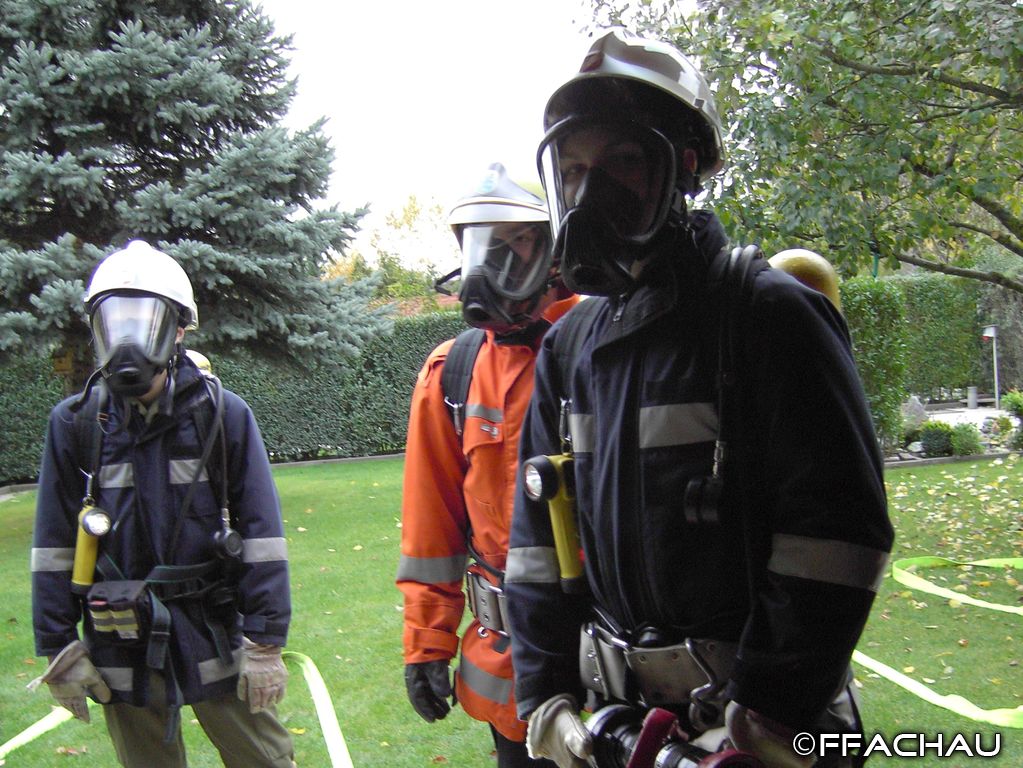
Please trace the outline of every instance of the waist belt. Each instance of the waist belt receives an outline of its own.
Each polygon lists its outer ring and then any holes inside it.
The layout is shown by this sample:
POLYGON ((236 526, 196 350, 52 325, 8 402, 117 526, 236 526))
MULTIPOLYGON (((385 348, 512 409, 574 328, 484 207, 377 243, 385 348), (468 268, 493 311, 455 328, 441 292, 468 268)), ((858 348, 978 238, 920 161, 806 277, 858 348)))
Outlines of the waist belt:
POLYGON ((508 636, 510 631, 507 615, 507 606, 506 597, 502 589, 489 581, 481 574, 473 570, 468 570, 466 577, 466 584, 469 608, 476 620, 486 629, 508 636))
POLYGON ((689 639, 677 645, 649 648, 632 646, 594 622, 583 625, 580 647, 580 669, 583 685, 606 698, 633 703, 637 702, 647 707, 712 703, 722 692, 732 672, 738 644, 710 639, 689 639))
POLYGON ((154 567, 146 577, 146 581, 150 588, 162 601, 167 602, 175 600, 201 598, 212 588, 223 583, 223 563, 219 560, 211 560, 202 563, 190 565, 161 565, 154 567))

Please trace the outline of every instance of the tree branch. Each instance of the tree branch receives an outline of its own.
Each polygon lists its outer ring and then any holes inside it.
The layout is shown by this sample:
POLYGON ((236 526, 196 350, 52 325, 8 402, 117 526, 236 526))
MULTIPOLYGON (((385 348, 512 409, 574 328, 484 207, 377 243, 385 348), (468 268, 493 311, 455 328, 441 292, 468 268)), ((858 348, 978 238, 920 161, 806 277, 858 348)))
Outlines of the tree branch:
POLYGON ((940 262, 931 261, 906 254, 895 253, 895 259, 901 262, 914 265, 928 270, 955 276, 973 279, 998 285, 1013 291, 1023 294, 1023 281, 1017 280, 1000 273, 963 268, 940 262))
MULTIPOLYGON (((1004 205, 996 199, 977 194, 968 194, 960 191, 957 193, 987 212, 1001 224, 1017 239, 1023 241, 1023 218, 1016 216, 1004 205)), ((913 170, 929 179, 934 178, 939 174, 921 163, 910 163, 913 170)))
POLYGON ((966 221, 950 221, 949 224, 954 227, 965 230, 974 232, 987 237, 1001 246, 1010 251, 1023 258, 1023 243, 1002 233, 992 231, 966 221))
POLYGON ((865 74, 887 76, 917 76, 922 75, 938 82, 970 92, 986 95, 1004 103, 1023 104, 1023 92, 1014 93, 977 82, 950 76, 932 67, 908 65, 894 66, 880 66, 869 64, 844 57, 823 41, 817 40, 815 42, 823 56, 838 65, 865 74))

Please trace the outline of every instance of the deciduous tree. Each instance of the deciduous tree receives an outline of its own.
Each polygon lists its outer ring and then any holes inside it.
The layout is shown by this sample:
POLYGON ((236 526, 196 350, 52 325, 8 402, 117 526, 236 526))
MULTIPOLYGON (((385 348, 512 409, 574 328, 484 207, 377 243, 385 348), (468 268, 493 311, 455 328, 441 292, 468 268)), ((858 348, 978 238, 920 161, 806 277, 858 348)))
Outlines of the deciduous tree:
POLYGON ((668 39, 697 58, 717 90, 717 105, 727 124, 727 171, 716 183, 717 207, 731 230, 743 240, 759 240, 770 249, 798 246, 820 249, 849 272, 878 262, 903 263, 990 282, 1023 292, 1023 281, 1017 276, 1023 255, 1023 4, 1016 0, 816 0, 810 4, 797 0, 697 0, 697 10, 684 19, 675 3, 654 1, 635 5, 596 0, 597 22, 624 21, 628 26, 668 39), (1014 256, 1006 270, 976 266, 977 254, 986 250, 1014 256))

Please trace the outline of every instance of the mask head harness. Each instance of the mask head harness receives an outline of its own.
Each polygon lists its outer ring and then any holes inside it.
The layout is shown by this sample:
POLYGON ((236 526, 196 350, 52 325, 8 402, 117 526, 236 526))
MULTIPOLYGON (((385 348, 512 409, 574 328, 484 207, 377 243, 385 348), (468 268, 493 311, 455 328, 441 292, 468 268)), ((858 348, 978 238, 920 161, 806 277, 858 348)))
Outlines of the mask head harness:
POLYGON ((594 43, 579 72, 552 95, 545 112, 545 134, 536 157, 550 206, 552 228, 556 234, 553 259, 560 264, 565 286, 579 293, 610 295, 627 292, 635 286, 648 263, 672 251, 679 232, 686 229, 686 197, 700 193, 702 181, 722 168, 720 125, 709 87, 693 64, 672 47, 616 29, 594 43))
POLYGON ((546 207, 541 199, 511 181, 500 162, 491 165, 473 193, 459 201, 451 210, 448 221, 458 241, 462 255, 461 266, 436 282, 437 291, 450 295, 457 295, 462 305, 463 317, 469 325, 504 335, 520 330, 538 321, 544 308, 543 298, 558 279, 551 257, 551 231, 546 207))

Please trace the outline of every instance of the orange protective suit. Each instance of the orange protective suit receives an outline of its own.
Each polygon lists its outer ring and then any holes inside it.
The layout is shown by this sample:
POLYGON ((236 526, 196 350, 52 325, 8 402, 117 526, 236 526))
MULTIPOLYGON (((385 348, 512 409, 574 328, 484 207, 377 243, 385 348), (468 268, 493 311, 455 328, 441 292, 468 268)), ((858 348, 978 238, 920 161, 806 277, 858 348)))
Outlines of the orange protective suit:
MULTIPOLYGON (((396 583, 404 595, 404 654, 406 664, 453 658, 458 648, 458 630, 465 608, 463 585, 468 558, 467 536, 471 533, 472 549, 489 565, 503 572, 508 548, 522 422, 533 388, 533 376, 539 339, 533 345, 501 343, 488 331, 475 363, 466 404, 463 436, 457 436, 441 387, 441 372, 453 339, 442 343, 430 354, 419 375, 412 399, 408 430, 402 508, 401 560, 396 583)), ((454 679, 457 699, 470 717, 490 723, 507 739, 524 741, 526 724, 517 718, 513 692, 511 653, 507 637, 485 629, 474 618, 463 633, 460 663, 454 679)), ((553 323, 579 300, 574 297, 553 303, 543 315, 553 323)), ((497 585, 497 579, 474 563, 470 568, 497 585)))

